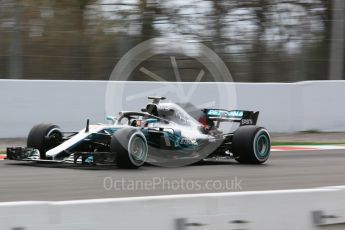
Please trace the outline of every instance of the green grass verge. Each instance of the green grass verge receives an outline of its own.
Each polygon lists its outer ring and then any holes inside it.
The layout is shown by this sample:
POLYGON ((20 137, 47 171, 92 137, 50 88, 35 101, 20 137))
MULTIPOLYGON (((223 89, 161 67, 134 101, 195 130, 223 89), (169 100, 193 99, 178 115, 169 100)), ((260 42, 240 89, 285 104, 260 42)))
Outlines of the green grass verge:
POLYGON ((1 148, 0 146, 0 155, 5 154, 6 154, 6 148, 1 148))

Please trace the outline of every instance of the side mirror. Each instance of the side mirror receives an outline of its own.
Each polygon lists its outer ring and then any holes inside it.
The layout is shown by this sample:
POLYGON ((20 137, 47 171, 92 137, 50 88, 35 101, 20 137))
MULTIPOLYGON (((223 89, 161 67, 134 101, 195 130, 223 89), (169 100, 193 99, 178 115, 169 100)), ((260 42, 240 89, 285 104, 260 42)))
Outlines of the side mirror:
POLYGON ((114 123, 118 120, 114 117, 112 116, 106 116, 106 120, 109 121, 113 122, 112 123, 112 124, 116 124, 114 123))

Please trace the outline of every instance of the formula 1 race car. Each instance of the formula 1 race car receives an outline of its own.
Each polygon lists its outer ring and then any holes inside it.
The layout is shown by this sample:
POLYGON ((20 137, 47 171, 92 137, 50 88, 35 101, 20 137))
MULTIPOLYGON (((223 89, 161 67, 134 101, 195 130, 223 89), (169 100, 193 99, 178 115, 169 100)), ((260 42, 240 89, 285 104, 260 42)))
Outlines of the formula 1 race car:
POLYGON ((203 160, 234 159, 240 163, 253 164, 261 164, 269 158, 271 142, 269 132, 264 128, 256 126, 259 112, 236 110, 213 109, 209 108, 202 109, 201 116, 197 120, 175 103, 163 103, 164 97, 148 97, 152 100, 141 112, 129 111, 121 111, 118 117, 107 117, 111 124, 102 124, 90 125, 88 120, 85 128, 78 132, 62 132, 58 125, 48 124, 40 124, 33 127, 30 132, 27 139, 27 148, 15 147, 7 148, 7 160, 22 160, 40 162, 54 162, 90 164, 115 163, 121 168, 137 168, 146 163, 155 164, 161 166, 174 166, 191 164, 203 160), (240 125, 234 132, 226 133, 219 127, 222 122, 235 122, 240 125))

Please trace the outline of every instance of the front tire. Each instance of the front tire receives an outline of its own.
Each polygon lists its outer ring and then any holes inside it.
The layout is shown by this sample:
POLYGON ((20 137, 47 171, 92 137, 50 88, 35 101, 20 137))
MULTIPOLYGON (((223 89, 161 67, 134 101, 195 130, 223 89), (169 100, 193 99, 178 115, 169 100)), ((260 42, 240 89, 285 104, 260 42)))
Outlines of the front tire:
POLYGON ((111 139, 110 152, 116 153, 116 162, 119 168, 138 168, 142 166, 145 162, 147 157, 148 151, 148 147, 146 139, 144 135, 137 128, 131 127, 127 127, 129 128, 124 128, 114 133, 111 139))
POLYGON ((30 130, 27 140, 27 146, 33 148, 38 149, 40 153, 40 159, 46 159, 46 152, 60 144, 61 144, 63 136, 60 127, 56 125, 52 124, 39 124, 35 126, 30 130))
POLYGON ((269 133, 265 128, 256 126, 242 126, 237 130, 235 132, 233 138, 233 153, 236 159, 239 163, 248 164, 261 164, 265 162, 269 158, 271 145, 269 133))

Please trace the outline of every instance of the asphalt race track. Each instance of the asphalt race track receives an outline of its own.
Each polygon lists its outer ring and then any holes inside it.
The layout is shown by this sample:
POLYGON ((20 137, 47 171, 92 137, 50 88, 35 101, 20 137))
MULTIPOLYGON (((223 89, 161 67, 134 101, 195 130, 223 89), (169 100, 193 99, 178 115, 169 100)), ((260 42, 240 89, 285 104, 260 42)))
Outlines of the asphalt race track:
POLYGON ((0 201, 49 200, 67 200, 139 196, 213 192, 267 190, 308 188, 328 186, 345 185, 345 150, 323 150, 325 151, 282 152, 272 152, 270 160, 265 165, 240 165, 236 163, 206 163, 178 168, 163 168, 151 166, 145 166, 137 170, 127 170, 119 169, 115 166, 87 167, 68 165, 47 165, 17 162, 4 160, 0 162, 0 201))

